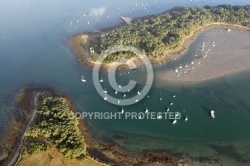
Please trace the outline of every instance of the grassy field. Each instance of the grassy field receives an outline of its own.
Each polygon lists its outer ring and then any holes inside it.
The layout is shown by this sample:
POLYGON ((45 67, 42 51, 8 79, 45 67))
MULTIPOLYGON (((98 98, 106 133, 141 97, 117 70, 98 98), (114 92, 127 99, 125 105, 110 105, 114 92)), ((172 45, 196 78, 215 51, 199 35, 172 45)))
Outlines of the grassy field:
POLYGON ((21 158, 17 164, 15 165, 18 166, 35 166, 33 165, 40 166, 63 166, 67 165, 72 166, 105 166, 105 164, 98 163, 98 162, 93 160, 89 158, 86 158, 82 160, 73 160, 65 158, 56 148, 51 148, 51 149, 45 152, 40 152, 34 155, 30 155, 25 152, 23 153, 21 158))

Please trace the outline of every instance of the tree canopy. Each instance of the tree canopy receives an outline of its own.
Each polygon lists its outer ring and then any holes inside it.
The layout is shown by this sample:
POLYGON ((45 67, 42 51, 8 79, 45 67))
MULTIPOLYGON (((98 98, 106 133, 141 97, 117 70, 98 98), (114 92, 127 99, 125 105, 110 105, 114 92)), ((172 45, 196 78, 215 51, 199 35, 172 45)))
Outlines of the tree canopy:
MULTIPOLYGON (((239 6, 221 5, 214 7, 207 6, 203 7, 175 7, 170 10, 160 14, 149 16, 143 18, 135 19, 131 25, 117 28, 107 33, 102 34, 97 36, 92 36, 89 41, 90 46, 93 47, 96 53, 99 54, 106 49, 115 45, 130 45, 144 50, 149 57, 154 58, 161 56, 163 56, 165 51, 176 49, 183 45, 186 38, 190 36, 197 29, 202 27, 207 24, 215 23, 219 22, 220 23, 235 24, 243 26, 250 27, 250 5, 243 6, 239 6)), ((121 54, 111 55, 114 57, 109 59, 109 61, 117 59, 116 56, 121 54)))

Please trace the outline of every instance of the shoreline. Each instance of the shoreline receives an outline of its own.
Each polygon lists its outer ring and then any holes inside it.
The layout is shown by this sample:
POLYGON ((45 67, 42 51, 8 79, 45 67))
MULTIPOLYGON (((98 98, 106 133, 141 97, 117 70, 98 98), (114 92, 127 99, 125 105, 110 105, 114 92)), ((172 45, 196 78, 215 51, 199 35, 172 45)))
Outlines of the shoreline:
POLYGON ((248 28, 236 26, 230 26, 232 30, 231 32, 227 32, 225 28, 229 28, 229 25, 214 27, 205 31, 202 38, 205 47, 202 48, 199 44, 195 46, 195 51, 190 55, 188 60, 181 62, 176 66, 174 68, 158 72, 156 75, 156 78, 161 78, 166 81, 179 83, 192 84, 203 82, 209 80, 213 80, 218 78, 230 76, 239 73, 249 70, 250 57, 248 56, 250 48, 248 44, 246 44, 250 42, 250 29, 248 28), (177 69, 179 71, 174 71, 177 69))
MULTIPOLYGON (((219 27, 238 28, 242 28, 248 30, 250 30, 250 28, 246 27, 240 25, 217 22, 218 23, 213 23, 207 24, 201 27, 200 27, 194 31, 188 36, 184 40, 182 44, 179 48, 171 50, 166 51, 163 56, 155 59, 150 58, 151 63, 154 65, 161 64, 165 64, 174 60, 175 60, 180 57, 187 52, 191 43, 203 32, 209 29, 219 27)), ((98 33, 94 32, 90 32, 74 34, 69 37, 69 39, 68 44, 72 51, 76 56, 81 65, 82 66, 88 69, 93 68, 93 66, 98 63, 93 61, 88 58, 89 57, 90 57, 88 53, 84 47, 86 47, 87 46, 83 44, 83 38, 81 37, 86 36, 99 35, 103 33, 106 33, 112 30, 122 26, 129 26, 126 24, 122 23, 115 26, 108 28, 101 29, 98 33)), ((138 59, 140 58, 130 59, 127 64, 122 64, 121 62, 121 66, 119 66, 118 70, 127 70, 132 60, 135 63, 137 67, 141 65, 143 63, 138 59)), ((112 67, 113 63, 108 63, 110 64, 104 64, 100 67, 102 72, 108 72, 109 67, 112 67)))
POLYGON ((10 124, 12 126, 6 134, 6 135, 1 142, 1 147, 3 150, 5 154, 7 154, 6 158, 0 161, 0 165, 13 165, 16 161, 17 160, 22 147, 24 136, 25 138, 24 133, 25 133, 32 122, 36 114, 35 101, 37 98, 37 93, 44 92, 54 93, 54 91, 50 89, 45 88, 39 89, 37 92, 37 89, 32 89, 34 90, 24 88, 20 90, 19 90, 16 95, 14 99, 15 100, 14 102, 20 111, 19 116, 11 121, 10 124), (29 97, 30 101, 28 102, 29 97))
MULTIPOLYGON (((101 140, 97 141, 93 136, 87 124, 84 120, 79 120, 78 128, 83 136, 86 147, 88 153, 87 159, 93 160, 99 163, 107 164, 124 165, 147 164, 151 165, 157 162, 174 165, 185 165, 187 162, 187 157, 183 154, 177 154, 166 151, 144 151, 137 154, 129 154, 121 147, 113 142, 101 140)), ((24 133, 32 122, 33 118, 36 117, 35 111, 37 102, 35 100, 38 95, 42 93, 48 93, 53 96, 62 97, 67 101, 69 107, 73 112, 77 111, 69 97, 56 92, 52 89, 42 88, 27 88, 20 90, 15 98, 18 106, 22 112, 25 110, 29 110, 32 116, 30 116, 21 123, 24 127, 19 133, 15 133, 11 141, 14 142, 14 146, 12 146, 8 157, 1 161, 1 165, 11 165, 18 161, 19 161, 20 156, 24 139, 25 139, 24 133)), ((7 142, 11 140, 3 140, 7 142)))

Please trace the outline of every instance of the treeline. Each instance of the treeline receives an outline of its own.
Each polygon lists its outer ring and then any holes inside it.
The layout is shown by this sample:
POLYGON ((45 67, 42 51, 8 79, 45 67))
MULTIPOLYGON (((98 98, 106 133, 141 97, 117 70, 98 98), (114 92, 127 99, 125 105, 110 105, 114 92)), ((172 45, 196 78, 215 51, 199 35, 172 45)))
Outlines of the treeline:
MULTIPOLYGON (((155 58, 161 56, 163 56, 165 52, 169 50, 176 49, 183 45, 185 39, 196 30, 206 24, 214 23, 218 22, 231 24, 235 24, 243 26, 250 27, 250 6, 239 6, 221 5, 214 7, 206 6, 202 8, 200 7, 175 7, 170 10, 160 14, 146 17, 142 19, 136 19, 130 26, 126 26, 119 28, 113 30, 107 33, 98 36, 94 36, 89 40, 90 46, 94 48, 96 53, 99 54, 106 49, 115 45, 130 45, 141 49, 145 51, 147 55, 151 58, 155 58)), ((114 55, 113 58, 109 58, 109 61, 117 59, 114 55)))
MULTIPOLYGON (((26 136, 42 139, 46 140, 50 142, 66 157, 72 159, 83 159, 86 153, 86 149, 83 137, 82 137, 78 128, 78 121, 75 119, 70 119, 68 114, 72 112, 71 111, 66 99, 59 97, 53 97, 47 94, 43 94, 39 96, 38 105, 36 117, 26 133, 26 136)), ((44 150, 46 149, 43 145, 37 144, 32 144, 28 146, 32 149, 29 149, 30 153, 35 153, 40 150, 44 150)))

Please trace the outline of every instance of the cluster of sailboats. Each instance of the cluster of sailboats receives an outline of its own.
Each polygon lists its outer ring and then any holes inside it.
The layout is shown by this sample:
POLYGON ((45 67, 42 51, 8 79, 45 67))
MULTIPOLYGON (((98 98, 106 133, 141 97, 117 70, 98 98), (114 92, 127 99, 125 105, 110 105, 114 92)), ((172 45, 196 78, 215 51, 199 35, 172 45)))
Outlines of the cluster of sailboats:
MULTIPOLYGON (((106 101, 108 99, 106 93, 107 95, 108 91, 107 92, 106 87, 103 91, 105 94, 104 98, 102 98, 106 101)), ((212 119, 215 119, 215 111, 213 110, 210 111, 210 117, 211 115, 212 119)), ((81 80, 83 83, 87 82, 87 81, 82 74, 81 80)), ((177 119, 174 119, 172 123, 172 124, 176 124, 177 123, 177 119)), ((99 81, 101 82, 99 83, 103 83, 104 81, 102 77, 101 77, 99 81)), ((145 110, 145 114, 149 113, 149 111, 147 107, 145 110)), ((157 118, 158 119, 162 119, 162 115, 158 115, 157 118)), ((188 120, 188 116, 186 116, 184 120, 186 123, 188 120)), ((121 113, 124 114, 124 112, 125 112, 123 107, 122 106, 121 113)), ((117 101, 117 104, 121 104, 119 103, 121 102, 119 98, 117 101)), ((170 106, 172 106, 175 104, 172 102, 171 101, 170 106)), ((169 106, 167 109, 167 112, 171 111, 170 110, 169 106)), ((137 95, 140 95, 140 91, 137 91, 137 95)), ((125 92, 123 96, 124 98, 126 97, 126 93, 125 92)), ((119 93, 117 92, 119 91, 115 90, 115 94, 119 93)), ((171 96, 174 98, 176 98, 176 95, 171 96)), ((163 100, 161 96, 160 99, 161 102, 163 100)), ((140 101, 136 99, 135 102, 136 102, 140 101)), ((121 88, 121 85, 117 86, 120 88, 121 88)), ((142 119, 142 117, 137 117, 140 119, 142 119)), ((149 98, 149 95, 147 95, 147 98, 149 98)))
MULTIPOLYGON (((176 124, 177 122, 177 118, 179 115, 180 114, 176 114, 175 117, 175 118, 172 122, 172 124, 176 124)), ((161 120, 163 118, 162 114, 158 114, 156 118, 159 120, 161 120)), ((124 108, 122 106, 121 113, 122 114, 126 113, 125 112, 124 108)), ((147 114, 149 113, 149 109, 147 108, 146 108, 144 113, 147 114)), ((138 119, 140 120, 143 119, 142 115, 138 115, 138 119)), ((184 120, 186 123, 188 120, 188 116, 186 116, 184 120)), ((169 107, 168 110, 166 111, 169 111, 169 107)))
MULTIPOLYGON (((80 28, 81 24, 81 23, 87 25, 93 24, 94 23, 99 22, 100 18, 104 16, 104 13, 105 11, 101 12, 100 12, 99 18, 92 17, 96 15, 94 15, 91 13, 86 14, 84 13, 81 15, 75 20, 74 21, 72 20, 69 21, 69 25, 66 27, 67 29, 73 27, 76 29, 78 29, 78 25, 80 28), (96 22, 91 22, 88 20, 96 20, 96 22)), ((148 13, 150 12, 150 8, 154 5, 153 4, 145 3, 142 2, 141 5, 138 3, 135 4, 135 7, 132 8, 133 11, 140 11, 140 14, 145 13, 145 12, 148 13), (137 9, 139 8, 143 8, 141 10, 137 9)), ((119 7, 117 7, 117 15, 119 16, 124 15, 128 15, 119 7)), ((108 14, 104 17, 106 17, 106 19, 110 19, 110 15, 108 14)), ((157 5, 157 1, 154 1, 154 4, 156 6, 159 8, 161 8, 157 5)), ((131 11, 127 12, 130 14, 133 12, 131 11)))
MULTIPOLYGON (((194 63, 196 62, 192 61, 190 62, 190 66, 187 64, 184 66, 181 65, 174 69, 174 70, 177 74, 178 77, 182 76, 180 75, 182 74, 186 74, 190 71, 194 71, 195 69, 194 65, 197 64, 198 64, 198 66, 202 65, 202 62, 201 61, 194 63), (181 70, 184 70, 185 67, 186 69, 190 67, 192 69, 188 71, 184 71, 181 73, 181 70)), ((206 58, 208 54, 211 50, 210 47, 206 52, 202 53, 204 55, 201 55, 201 57, 206 58)), ((205 42, 203 42, 201 46, 201 51, 203 52, 205 49, 205 42)), ((216 46, 214 41, 212 41, 212 46, 214 47, 216 46)), ((195 58, 196 57, 199 55, 195 54, 195 58)))

